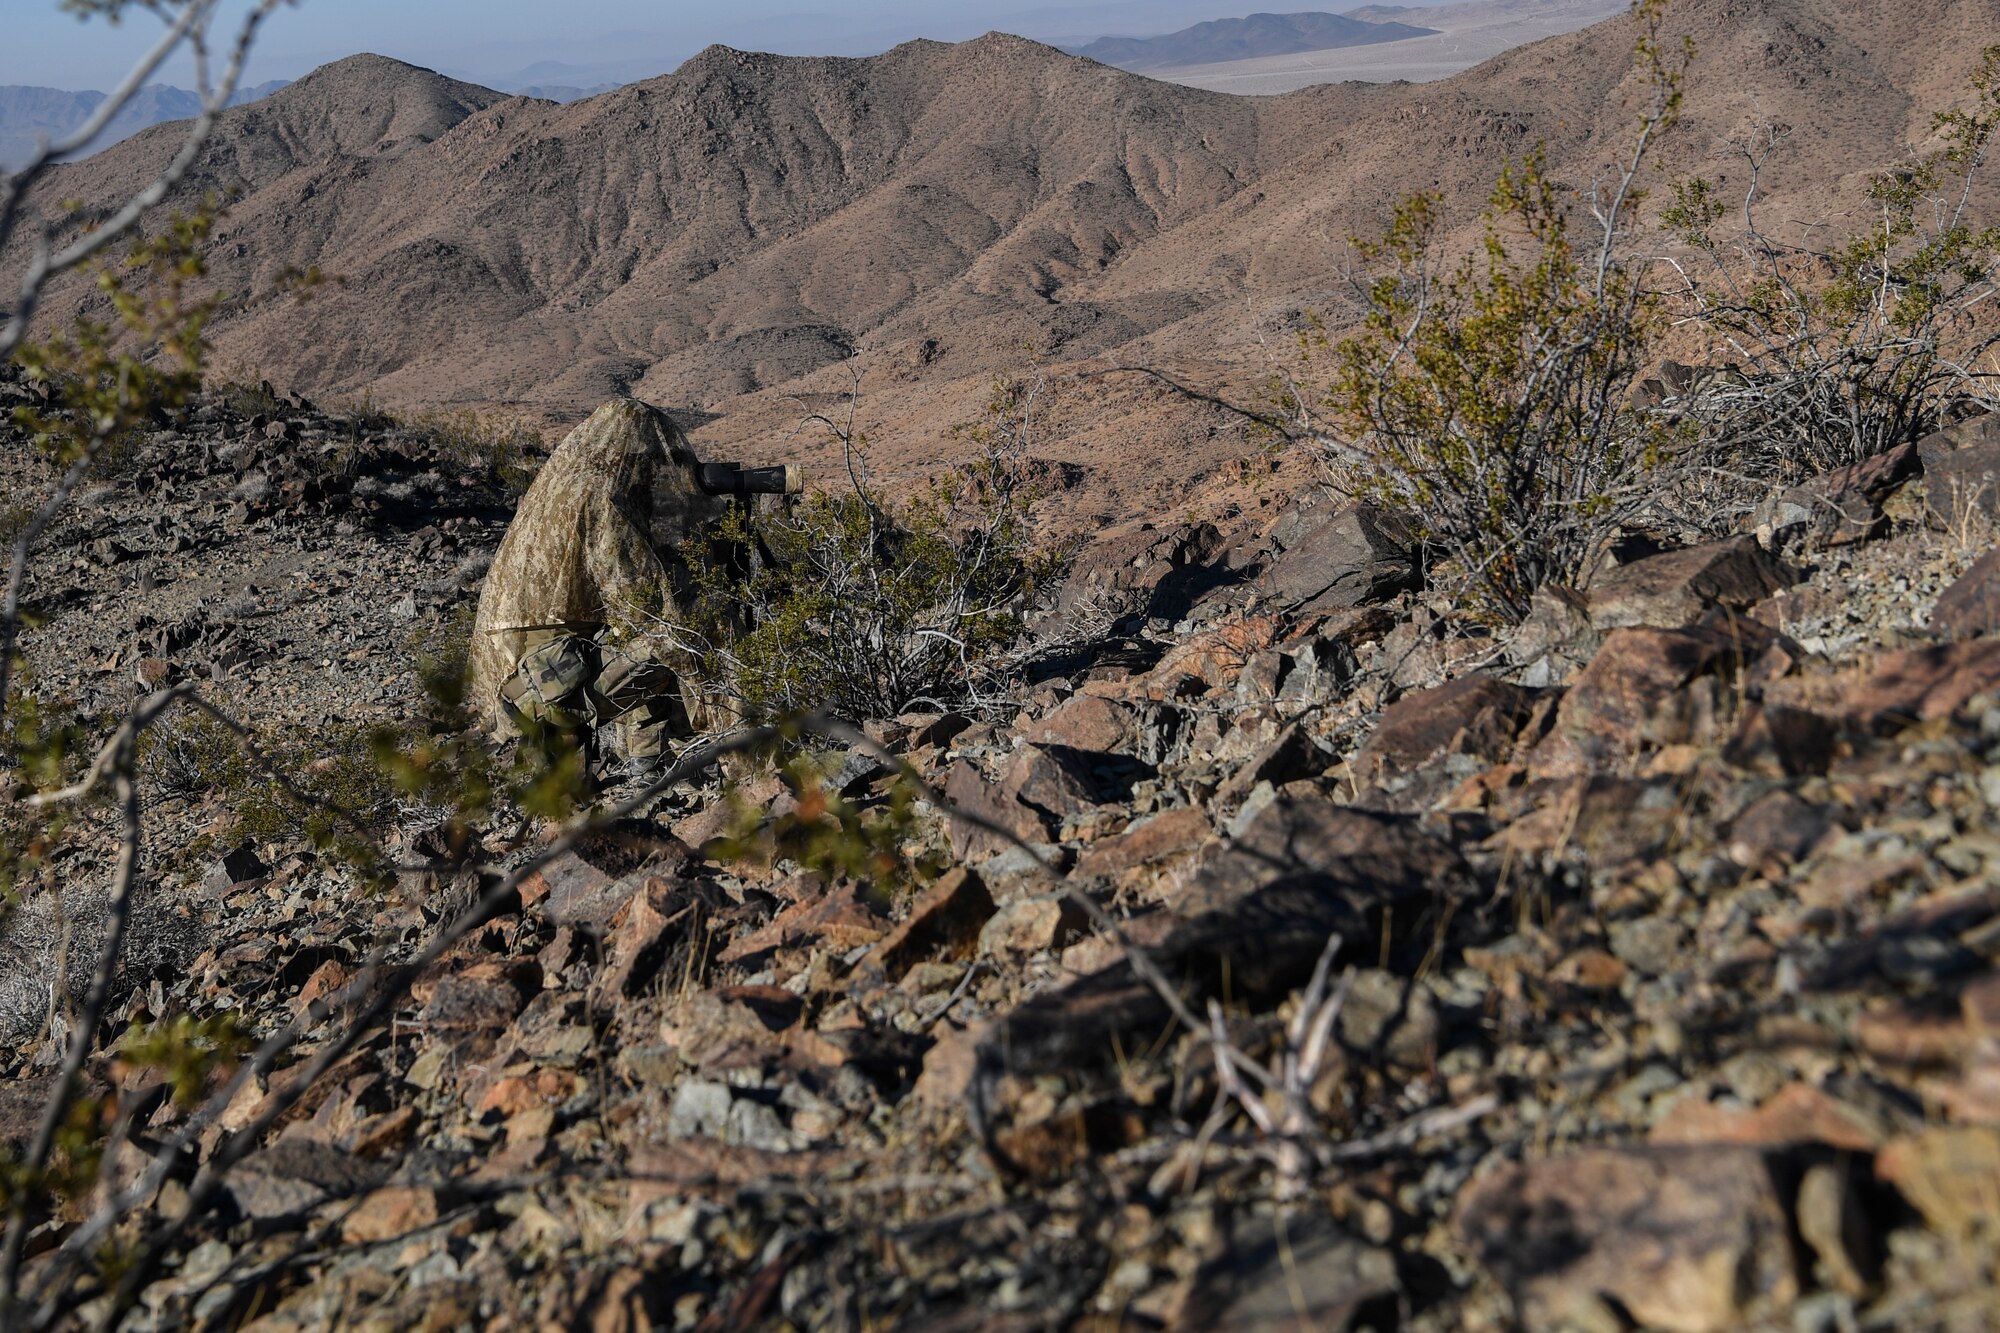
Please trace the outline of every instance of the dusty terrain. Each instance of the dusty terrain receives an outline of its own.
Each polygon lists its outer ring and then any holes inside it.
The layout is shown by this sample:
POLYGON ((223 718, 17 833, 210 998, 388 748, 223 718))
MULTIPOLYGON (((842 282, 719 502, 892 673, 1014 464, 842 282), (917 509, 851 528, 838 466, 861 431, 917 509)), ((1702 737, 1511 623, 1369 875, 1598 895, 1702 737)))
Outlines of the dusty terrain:
POLYGON ((1344 15, 1304 13, 1279 15, 1262 14, 1204 22, 1176 32, 1145 38, 1106 37, 1082 46, 1067 48, 1077 55, 1137 72, 1206 65, 1405 40, 1434 34, 1434 30, 1395 20, 1373 22, 1344 15))
MULTIPOLYGON (((343 61, 230 116, 181 198, 240 192, 210 251, 214 281, 239 297, 214 327, 223 366, 328 401, 367 399, 388 406, 486 405, 566 426, 618 391, 719 414, 700 436, 712 455, 826 457, 798 419, 864 374, 864 417, 883 473, 923 471, 985 400, 990 377, 1045 362, 1152 362, 1254 392, 1299 308, 1338 308, 1346 237, 1378 229, 1391 202, 1420 187, 1441 189, 1456 220, 1471 225, 1500 159, 1545 141, 1557 172, 1587 182, 1624 141, 1635 112, 1628 23, 1621 19, 1534 45, 1434 85, 1323 86, 1276 98, 1233 97, 1144 79, 999 34, 957 46, 917 42, 868 60, 788 59, 712 49, 671 75, 568 106, 507 97, 372 56, 343 61), (282 271, 314 265, 344 281, 302 306, 273 290, 282 271)), ((1990 25, 1977 5, 1931 0, 1895 12, 1822 0, 1687 0, 1672 22, 1700 43, 1684 125, 1661 151, 1665 172, 1734 171, 1726 141, 1772 122, 1795 130, 1769 177, 1771 218, 1853 219, 1864 174, 1926 139, 1930 112, 1955 96, 1990 25)), ((1159 396, 1118 390, 1067 418, 1048 448, 1081 471, 1070 504, 1079 527, 1139 514, 1244 454, 1244 442, 1159 396)), ((172 131, 161 127, 51 176, 38 198, 102 200, 134 185, 169 152, 172 131)), ((51 318, 85 300, 80 284, 56 295, 51 318)))
MULTIPOLYGON (((232 1093, 217 1068, 184 1099, 145 1061, 93 1055, 85 1079, 110 1110, 101 1184, 33 1217, 26 1274, 49 1285, 54 1326, 85 1327, 127 1255, 82 1226, 116 1190, 136 1189, 119 1242, 214 1187, 147 1281, 125 1329, 860 1330, 1984 1330, 2000 1324, 2000 503, 2000 417, 1971 416, 1866 468, 1772 496, 1726 541, 1636 532, 1622 562, 1503 635, 1467 623, 1378 514, 1342 503, 1214 413, 1133 383, 1070 375, 1107 352, 1244 384, 1259 370, 1258 333, 1325 290, 1328 228, 1357 225, 1428 173, 1456 204, 1485 187, 1497 157, 1545 137, 1563 171, 1586 173, 1628 117, 1624 33, 1594 28, 1436 84, 1237 99, 1138 79, 1005 37, 844 62, 708 54, 676 75, 570 107, 509 98, 367 56, 341 63, 232 118, 197 185, 245 187, 211 257, 218 280, 252 294, 217 326, 225 356, 269 367, 288 392, 220 383, 125 444, 37 547, 23 687, 94 740, 146 692, 184 682, 245 719, 315 794, 350 805, 394 866, 373 889, 224 738, 177 720, 143 754, 140 924, 100 1037, 179 1016, 306 1038, 232 1093), (528 459, 360 403, 500 405, 566 425, 615 389, 706 409, 701 450, 763 459, 822 447, 795 422, 862 378, 871 460, 888 481, 924 476, 1032 340, 1059 391, 1029 450, 1059 530, 1087 536, 1059 582, 1036 591, 1008 693, 966 713, 854 719, 865 738, 805 740, 817 780, 748 760, 638 792, 622 818, 575 841, 507 799, 465 831, 441 803, 371 788, 356 748, 381 725, 410 753, 449 737, 450 713, 423 686, 459 640, 528 459), (841 816, 882 843, 858 872, 819 860, 811 838, 841 816), (310 260, 348 278, 304 306, 262 295, 278 267, 310 260), (424 953, 482 892, 493 910, 433 958, 424 953)), ((1784 208, 1827 212, 1926 127, 1993 26, 1976 7, 1933 0, 1890 16, 1818 0, 1696 0, 1704 63, 1672 171, 1719 159, 1719 141, 1773 115, 1792 122, 1799 156, 1770 182, 1784 208)), ((103 806, 78 818, 0 931, 0 1149, 28 1142, 58 1054, 45 1025, 89 970, 117 842, 103 806)), ((61 173, 61 188, 93 199, 146 169, 160 132, 61 173)), ((0 414, 0 520, 55 474, 0 414)), ((0 412, 38 396, 9 368, 0 412)))
MULTIPOLYGON (((1627 6, 1618 0, 1484 0, 1404 12, 1400 17, 1434 30, 1432 35, 1412 36, 1386 47, 1359 46, 1198 63, 1186 62, 1156 75, 1177 83, 1238 95, 1278 95, 1319 84, 1349 81, 1425 83, 1448 78, 1514 48, 1569 33, 1624 12, 1627 6)), ((1373 11, 1356 11, 1365 18, 1373 11)))
MULTIPOLYGON (((941 790, 898 835, 914 879, 856 883, 713 841, 812 821, 819 796, 761 770, 685 783, 537 869, 486 923, 419 972, 401 966, 482 881, 439 842, 439 810, 392 804, 374 820, 410 868, 374 895, 284 820, 245 835, 243 792, 178 782, 149 759, 146 920, 110 1022, 227 1012, 267 1033, 364 974, 408 991, 317 1084, 297 1072, 347 1022, 343 1008, 205 1128, 142 1067, 93 1060, 89 1077, 132 1116, 107 1159, 112 1188, 167 1167, 142 1194, 171 1216, 217 1151, 252 1149, 160 1268, 129 1328, 1236 1329, 1988 1329, 1996 1318, 1991 1188, 2000 1159, 2000 815, 2000 576, 1985 525, 1938 485, 2000 461, 1991 417, 1895 454, 1842 546, 1816 545, 1776 508, 1762 535, 1637 559, 1498 642, 1442 620, 1402 551, 1333 503, 1289 503, 1102 533, 1044 609, 1017 693, 988 715, 868 719, 865 733, 941 790), (1221 1061, 1271 1070, 1270 1095, 1234 1094, 1221 1061), (276 1106, 289 1108, 248 1145, 233 1141, 276 1106)), ((30 654, 41 693, 103 708, 173 678, 303 735, 423 713, 412 646, 448 634, 504 504, 494 483, 410 431, 289 403, 209 401, 144 441, 122 483, 77 511, 47 543, 30 654), (283 461, 332 440, 355 446, 333 486, 302 481, 283 461), (163 628, 122 618, 136 578, 189 609, 163 628), (150 529, 131 495, 164 492, 150 529), (445 496, 455 518, 412 530, 445 496)), ((0 1132, 18 1146, 48 1080, 34 982, 56 974, 34 900, 10 922, 0 1007, 25 1016, 0 1091, 0 1132)), ((103 853, 84 826, 56 867, 86 956, 103 853)), ((873 750, 831 748, 831 786, 879 818, 891 776, 873 750)), ((490 877, 541 849, 533 824, 502 812, 472 852, 490 877)), ((29 1274, 53 1271, 79 1212, 39 1227, 29 1274)), ((88 1283, 67 1293, 77 1318, 96 1310, 88 1283)))

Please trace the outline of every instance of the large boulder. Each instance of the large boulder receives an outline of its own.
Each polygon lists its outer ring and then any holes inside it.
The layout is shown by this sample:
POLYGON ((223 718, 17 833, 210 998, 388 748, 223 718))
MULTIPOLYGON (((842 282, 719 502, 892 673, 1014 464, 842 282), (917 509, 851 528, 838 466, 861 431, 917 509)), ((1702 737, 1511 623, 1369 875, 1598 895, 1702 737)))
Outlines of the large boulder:
POLYGON ((1147 521, 1108 529, 1078 552, 1056 599, 1056 620, 1082 629, 1111 624, 1130 614, 1177 621, 1205 593, 1234 581, 1239 574, 1219 559, 1225 544, 1222 532, 1210 523, 1157 525, 1147 521))
POLYGON ((1687 686, 1704 675, 1734 675, 1782 640, 1777 633, 1754 621, 1737 620, 1724 624, 1711 623, 1678 630, 1632 628, 1613 630, 1594 659, 1570 688, 1557 712, 1554 730, 1536 750, 1536 767, 1553 772, 1586 772, 1649 748, 1685 742, 1693 738, 1695 705, 1687 686))
POLYGON ((1410 694, 1385 711, 1375 731, 1355 755, 1350 766, 1360 781, 1377 781, 1384 777, 1411 772, 1443 755, 1465 754, 1487 763, 1502 761, 1533 712, 1541 692, 1485 675, 1471 674, 1437 688, 1410 694))
POLYGON ((1290 537, 1268 560, 1256 583, 1258 590, 1273 606, 1310 613, 1339 610, 1382 601, 1420 583, 1408 529, 1393 517, 1368 504, 1352 504, 1302 517, 1288 528, 1283 520, 1272 538, 1290 537))
POLYGON ((1743 536, 1652 556, 1616 568, 1594 583, 1588 593, 1591 626, 1601 631, 1640 626, 1677 630, 1696 623, 1713 609, 1742 613, 1773 593, 1797 583, 1799 573, 1764 552, 1751 537, 1743 536))

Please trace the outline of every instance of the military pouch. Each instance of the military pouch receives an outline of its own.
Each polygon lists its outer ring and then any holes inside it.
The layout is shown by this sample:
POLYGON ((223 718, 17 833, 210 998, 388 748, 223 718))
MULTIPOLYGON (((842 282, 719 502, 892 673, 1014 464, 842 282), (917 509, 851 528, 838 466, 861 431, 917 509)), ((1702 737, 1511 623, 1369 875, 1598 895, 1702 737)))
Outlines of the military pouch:
POLYGON ((566 634, 539 645, 524 654, 513 675, 500 687, 501 702, 511 715, 566 722, 586 704, 582 692, 597 674, 595 645, 590 639, 566 634))

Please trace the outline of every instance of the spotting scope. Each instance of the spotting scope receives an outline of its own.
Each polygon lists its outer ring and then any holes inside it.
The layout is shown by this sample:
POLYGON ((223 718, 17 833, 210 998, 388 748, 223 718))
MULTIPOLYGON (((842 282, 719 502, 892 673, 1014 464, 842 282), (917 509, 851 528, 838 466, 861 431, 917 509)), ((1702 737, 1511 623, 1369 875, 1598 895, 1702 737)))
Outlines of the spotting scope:
POLYGON ((702 464, 699 469, 699 483, 705 492, 712 495, 743 496, 761 494, 801 494, 804 486, 803 469, 795 464, 766 467, 751 467, 738 463, 725 462, 702 464))

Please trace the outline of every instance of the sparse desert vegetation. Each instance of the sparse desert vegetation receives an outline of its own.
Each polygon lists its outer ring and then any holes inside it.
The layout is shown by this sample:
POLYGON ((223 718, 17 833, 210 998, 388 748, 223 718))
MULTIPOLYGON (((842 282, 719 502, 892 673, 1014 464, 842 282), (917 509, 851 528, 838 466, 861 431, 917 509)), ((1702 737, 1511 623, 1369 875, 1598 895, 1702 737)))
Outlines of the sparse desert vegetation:
POLYGON ((2000 46, 1951 59, 1884 27, 1991 37, 1961 6, 1924 5, 1924 24, 1808 1, 1640 0, 1629 17, 1423 92, 1330 90, 1264 107, 1157 87, 1003 37, 856 62, 708 54, 669 79, 558 109, 361 57, 223 114, 237 67, 207 90, 215 113, 49 169, 101 231, 0 196, 0 277, 24 276, 41 321, 7 324, 0 371, 0 1324, 17 1328, 1983 1328, 2000 1318, 2000 251, 1987 158, 2000 122, 2000 46), (473 604, 548 437, 512 412, 398 405, 450 382, 557 416, 609 388, 679 390, 726 371, 709 417, 662 392, 709 443, 810 460, 805 494, 660 512, 669 492, 618 491, 619 523, 681 525, 656 585, 606 610, 718 706, 656 769, 614 773, 532 718, 520 744, 467 692, 473 604), (396 197, 447 156, 568 180, 567 137, 609 122, 691 180, 715 157, 759 202, 633 222, 612 240, 538 213, 519 181, 396 197), (1738 68, 1809 109, 1836 86, 1896 123, 1763 132, 1746 150, 1702 136, 1742 112, 1738 68), (236 282, 277 180, 326 211, 320 256, 266 250, 270 286, 236 282), (492 237, 577 253, 580 288, 529 288, 492 237), (345 218, 402 240, 341 285, 284 276, 363 253, 345 218), (341 111, 365 89, 405 133, 357 149, 341 111), (784 291, 762 329, 719 332, 703 305, 784 291), (982 118, 1034 76, 1036 122, 982 118), (1822 201, 1797 235, 1763 205, 1822 201))

